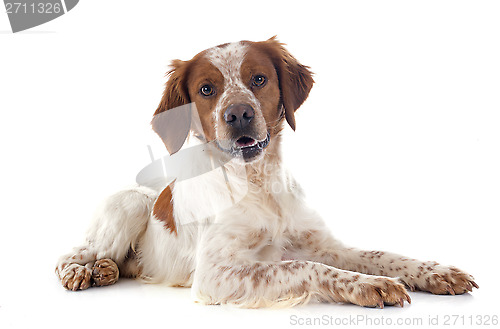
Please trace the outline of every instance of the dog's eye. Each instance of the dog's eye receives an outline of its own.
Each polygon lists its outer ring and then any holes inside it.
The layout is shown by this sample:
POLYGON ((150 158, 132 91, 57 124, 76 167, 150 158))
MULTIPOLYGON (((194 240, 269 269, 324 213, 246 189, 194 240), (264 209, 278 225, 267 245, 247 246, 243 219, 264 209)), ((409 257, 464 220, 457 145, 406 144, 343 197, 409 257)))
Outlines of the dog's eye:
POLYGON ((252 85, 257 87, 261 87, 265 84, 267 80, 265 76, 261 75, 257 75, 253 77, 252 85))
POLYGON ((211 85, 207 84, 205 85, 203 85, 200 89, 200 94, 206 97, 211 96, 214 94, 214 89, 211 85))

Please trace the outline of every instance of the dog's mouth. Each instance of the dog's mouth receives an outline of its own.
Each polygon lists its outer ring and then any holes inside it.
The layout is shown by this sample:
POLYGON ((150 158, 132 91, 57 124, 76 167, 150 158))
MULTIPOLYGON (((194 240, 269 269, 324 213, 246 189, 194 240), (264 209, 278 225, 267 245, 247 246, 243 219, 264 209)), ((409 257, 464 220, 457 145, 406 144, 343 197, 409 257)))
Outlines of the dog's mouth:
POLYGON ((267 133, 266 138, 259 141, 249 136, 242 136, 236 140, 233 147, 236 152, 241 152, 245 160, 248 161, 254 158, 264 149, 269 145, 270 139, 270 135, 271 134, 267 133))
POLYGON ((243 136, 237 139, 234 144, 236 149, 251 149, 255 148, 256 149, 263 149, 267 147, 270 141, 270 135, 271 134, 267 133, 266 138, 260 141, 248 136, 243 136))
POLYGON ((249 148, 253 147, 258 146, 262 148, 268 143, 268 136, 262 141, 258 141, 251 137, 247 136, 243 136, 236 140, 235 145, 236 147, 241 149, 245 148, 249 148))
POLYGON ((235 141, 235 146, 238 148, 254 147, 258 142, 254 139, 250 137, 246 136, 244 136, 235 141))
POLYGON ((225 149, 218 143, 219 148, 228 153, 234 156, 242 156, 246 162, 250 162, 256 157, 269 145, 270 141, 270 136, 269 131, 265 138, 259 141, 254 138, 247 135, 242 136, 235 140, 231 145, 230 149, 225 149))

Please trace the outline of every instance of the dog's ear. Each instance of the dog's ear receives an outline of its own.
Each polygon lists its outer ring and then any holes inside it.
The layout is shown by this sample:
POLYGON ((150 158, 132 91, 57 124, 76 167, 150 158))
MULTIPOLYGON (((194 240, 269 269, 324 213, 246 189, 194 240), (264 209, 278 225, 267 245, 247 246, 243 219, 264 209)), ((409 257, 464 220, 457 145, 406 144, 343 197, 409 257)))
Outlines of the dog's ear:
POLYGON ((191 112, 189 106, 182 106, 189 104, 190 100, 186 84, 189 62, 174 60, 171 66, 171 70, 167 73, 168 79, 161 101, 155 113, 151 123, 153 129, 161 138, 170 154, 176 153, 183 145, 189 133, 191 122, 191 112))
POLYGON ((286 120, 294 131, 296 126, 294 113, 302 104, 306 100, 313 85, 314 81, 309 67, 301 64, 284 48, 284 44, 280 43, 275 36, 266 41, 257 43, 263 46, 265 51, 270 55, 276 68, 280 85, 282 106, 284 106, 286 120))

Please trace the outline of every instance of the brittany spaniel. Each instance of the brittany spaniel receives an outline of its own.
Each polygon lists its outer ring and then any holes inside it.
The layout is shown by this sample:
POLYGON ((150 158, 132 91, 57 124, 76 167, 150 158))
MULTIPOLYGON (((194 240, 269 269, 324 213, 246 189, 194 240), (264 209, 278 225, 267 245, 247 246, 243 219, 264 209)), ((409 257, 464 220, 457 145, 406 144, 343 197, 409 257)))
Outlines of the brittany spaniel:
POLYGON ((231 304, 249 307, 302 304, 312 299, 330 302, 343 302, 372 307, 399 304, 411 301, 406 289, 428 291, 435 294, 462 294, 478 287, 470 275, 452 266, 446 266, 430 261, 425 262, 387 252, 361 250, 345 246, 334 238, 318 214, 305 204, 302 190, 282 166, 280 147, 285 121, 295 130, 294 113, 306 99, 314 82, 309 68, 299 63, 275 38, 260 42, 244 41, 220 45, 201 52, 188 61, 173 61, 165 91, 152 122, 153 129, 162 139, 172 158, 184 151, 183 145, 197 145, 197 152, 184 152, 176 178, 161 187, 139 185, 111 196, 101 207, 90 230, 85 244, 59 260, 55 271, 66 289, 74 291, 113 284, 121 276, 178 286, 191 287, 196 299, 207 304, 231 304))

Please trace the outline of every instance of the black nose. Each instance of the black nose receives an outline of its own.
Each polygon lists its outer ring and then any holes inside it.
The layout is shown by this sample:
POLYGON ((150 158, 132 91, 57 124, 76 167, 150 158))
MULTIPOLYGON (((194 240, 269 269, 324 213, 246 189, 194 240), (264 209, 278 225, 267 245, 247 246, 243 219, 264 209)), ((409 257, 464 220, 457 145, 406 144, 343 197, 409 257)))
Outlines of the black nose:
POLYGON ((228 107, 224 113, 224 118, 227 124, 234 127, 240 128, 244 128, 249 125, 249 124, 254 117, 254 109, 250 105, 246 104, 233 104, 228 107))

